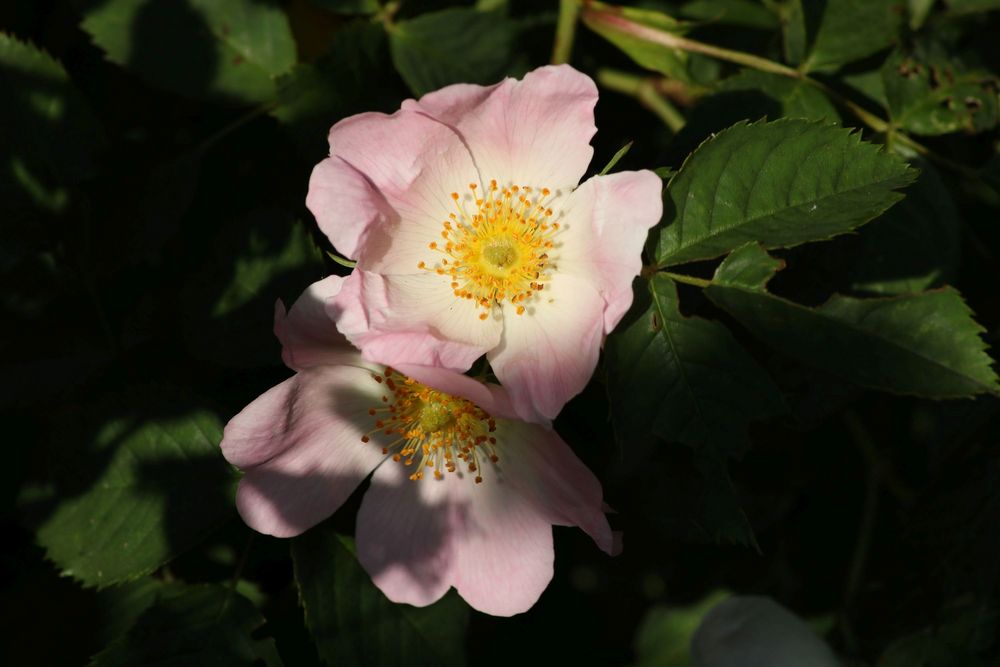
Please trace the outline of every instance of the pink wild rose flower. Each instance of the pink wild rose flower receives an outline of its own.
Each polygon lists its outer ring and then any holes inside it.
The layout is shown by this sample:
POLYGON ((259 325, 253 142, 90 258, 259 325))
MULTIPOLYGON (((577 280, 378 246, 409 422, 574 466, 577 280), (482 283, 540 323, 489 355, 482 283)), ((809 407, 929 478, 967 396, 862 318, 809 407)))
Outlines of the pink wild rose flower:
POLYGON ((369 358, 394 366, 409 363, 464 371, 485 352, 498 379, 509 389, 515 409, 523 418, 542 421, 555 417, 566 402, 583 389, 595 369, 601 343, 626 312, 632 300, 631 281, 641 270, 641 250, 649 230, 662 214, 661 181, 651 170, 592 177, 577 187, 590 162, 597 88, 590 78, 566 65, 536 69, 519 81, 510 78, 490 87, 459 83, 405 102, 395 114, 365 113, 339 121, 329 132, 330 156, 313 170, 306 203, 339 252, 358 261, 356 268, 331 306, 338 328, 369 358))
POLYGON ((279 302, 274 329, 283 345, 283 359, 297 374, 261 395, 227 424, 221 446, 226 458, 245 472, 237 492, 237 509, 250 528, 279 537, 296 536, 331 515, 374 470, 357 517, 356 542, 359 561, 388 599, 424 607, 454 588, 474 608, 494 615, 512 615, 531 608, 553 575, 553 525, 580 526, 607 553, 613 552, 612 534, 603 509, 601 484, 561 438, 543 425, 518 421, 504 389, 441 368, 406 366, 389 369, 367 361, 336 330, 324 306, 346 286, 343 278, 331 277, 312 285, 287 314, 279 302))

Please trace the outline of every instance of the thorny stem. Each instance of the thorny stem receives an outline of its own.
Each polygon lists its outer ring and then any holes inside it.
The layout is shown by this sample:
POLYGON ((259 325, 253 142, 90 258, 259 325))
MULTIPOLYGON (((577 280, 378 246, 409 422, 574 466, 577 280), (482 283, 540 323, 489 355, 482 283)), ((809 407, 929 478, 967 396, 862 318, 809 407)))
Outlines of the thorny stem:
POLYGON ((573 46, 580 9, 580 4, 578 0, 560 0, 558 17, 555 38, 551 60, 551 64, 561 64, 569 62, 573 46))
POLYGON ((661 95, 654 80, 646 77, 637 76, 606 68, 597 71, 596 79, 602 87, 634 97, 645 107, 658 116, 661 120, 672 132, 677 133, 684 125, 687 119, 666 98, 661 95))
POLYGON ((820 81, 808 76, 806 72, 749 53, 723 48, 650 27, 630 20, 616 13, 594 9, 588 0, 580 0, 584 6, 584 16, 590 20, 599 23, 643 41, 689 52, 698 53, 755 69, 793 78, 815 87, 849 111, 870 129, 878 133, 891 134, 895 141, 918 154, 966 177, 979 180, 980 176, 976 170, 938 154, 893 126, 890 122, 868 111, 856 103, 846 98, 820 81))

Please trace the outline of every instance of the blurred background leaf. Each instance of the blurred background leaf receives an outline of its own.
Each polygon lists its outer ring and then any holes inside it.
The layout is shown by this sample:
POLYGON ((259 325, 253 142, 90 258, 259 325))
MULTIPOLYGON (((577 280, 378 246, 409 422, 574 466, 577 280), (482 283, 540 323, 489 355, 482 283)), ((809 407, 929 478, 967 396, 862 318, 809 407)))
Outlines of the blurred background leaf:
POLYGON ((100 0, 86 9, 81 27, 88 32, 110 61, 128 68, 150 84, 196 98, 209 98, 236 103, 259 103, 271 100, 276 92, 275 79, 291 69, 296 60, 295 45, 286 16, 278 3, 265 0, 179 0, 165 3, 154 0, 100 0), (183 46, 175 41, 180 34, 184 36, 183 46))

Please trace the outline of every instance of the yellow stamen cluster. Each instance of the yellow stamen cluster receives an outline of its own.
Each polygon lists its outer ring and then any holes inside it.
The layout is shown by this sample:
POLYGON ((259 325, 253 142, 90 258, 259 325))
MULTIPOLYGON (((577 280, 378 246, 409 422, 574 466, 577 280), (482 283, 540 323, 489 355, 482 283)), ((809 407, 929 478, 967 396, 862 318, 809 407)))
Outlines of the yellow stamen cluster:
POLYGON ((499 460, 496 451, 496 438, 491 435, 496 429, 495 419, 472 402, 431 389, 387 367, 384 375, 372 374, 373 380, 385 386, 388 391, 382 398, 383 405, 369 410, 369 414, 376 419, 374 428, 360 439, 367 444, 373 435, 380 432, 386 436, 395 437, 382 450, 385 455, 393 452, 392 459, 409 467, 417 462, 416 470, 409 476, 411 480, 423 479, 425 469, 433 469, 435 479, 443 479, 444 472, 455 473, 463 463, 478 484, 482 482, 481 465, 485 458, 495 463, 499 460))
POLYGON ((525 301, 544 288, 548 272, 556 268, 550 256, 560 224, 554 221, 550 189, 516 185, 500 188, 493 179, 484 194, 477 193, 477 184, 469 184, 470 196, 462 197, 456 192, 450 193, 457 209, 443 223, 440 241, 430 241, 428 248, 445 256, 431 267, 422 260, 417 267, 450 278, 455 297, 473 300, 485 311, 478 316, 483 320, 487 319, 492 308, 506 301, 517 306, 516 311, 519 315, 525 312, 525 301))

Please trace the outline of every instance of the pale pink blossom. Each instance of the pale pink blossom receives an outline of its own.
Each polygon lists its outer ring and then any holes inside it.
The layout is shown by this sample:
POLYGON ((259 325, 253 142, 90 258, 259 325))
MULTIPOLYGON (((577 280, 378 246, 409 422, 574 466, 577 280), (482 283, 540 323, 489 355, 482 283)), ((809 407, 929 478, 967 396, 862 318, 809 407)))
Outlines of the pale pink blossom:
POLYGON ((259 532, 281 537, 296 536, 331 515, 374 470, 357 517, 356 540, 359 561, 389 600, 421 606, 434 602, 452 587, 475 609, 498 616, 523 612, 534 604, 553 576, 553 525, 581 527, 604 551, 613 552, 612 534, 604 513, 600 482, 561 439, 546 426, 517 420, 504 389, 442 368, 405 366, 389 369, 364 360, 336 331, 324 307, 344 286, 344 278, 331 277, 313 285, 286 314, 279 302, 274 329, 284 347, 283 358, 296 374, 263 394, 227 423, 221 447, 226 459, 244 471, 237 494, 237 509, 247 524, 259 532))
POLYGON ((459 83, 405 102, 395 114, 365 113, 339 121, 329 132, 330 156, 313 170, 306 204, 340 253, 357 260, 357 267, 331 305, 339 329, 370 358, 392 365, 417 364, 465 371, 484 353, 522 418, 541 420, 554 418, 568 399, 581 391, 593 373, 604 336, 615 327, 632 302, 631 281, 641 270, 641 250, 649 229, 662 217, 661 180, 649 170, 592 177, 578 186, 591 160, 597 90, 591 78, 566 65, 536 69, 519 81, 508 79, 490 87, 459 83))

